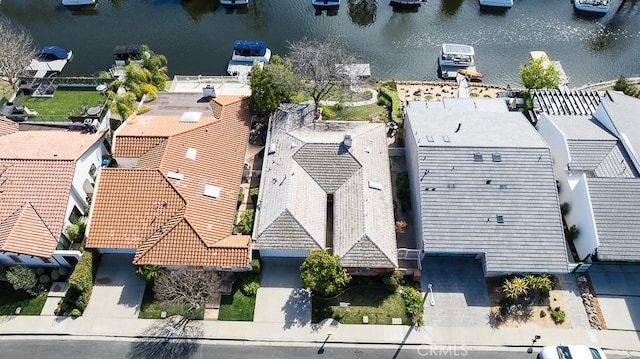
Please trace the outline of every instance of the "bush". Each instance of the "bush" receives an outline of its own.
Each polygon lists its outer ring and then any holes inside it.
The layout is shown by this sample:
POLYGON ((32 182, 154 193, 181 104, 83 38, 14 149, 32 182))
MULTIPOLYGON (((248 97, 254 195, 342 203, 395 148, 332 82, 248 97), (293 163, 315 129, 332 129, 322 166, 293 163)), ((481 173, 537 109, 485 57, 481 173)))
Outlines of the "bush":
POLYGON ((68 314, 73 317, 78 317, 82 315, 82 313, 79 309, 75 308, 77 309, 74 309, 68 314))
POLYGON ((75 303, 75 307, 82 312, 86 309, 87 303, 87 301, 85 297, 84 296, 80 296, 76 301, 75 303))
POLYGON ((60 305, 60 312, 63 313, 68 312, 71 307, 71 303, 65 300, 64 299, 60 305))
POLYGON ((255 296, 260 286, 260 283, 255 281, 250 281, 252 282, 243 283, 241 290, 246 296, 255 296))
POLYGON ((259 187, 254 187, 249 190, 249 194, 252 201, 252 203, 256 204, 258 199, 259 193, 259 187))
POLYGON ((79 221, 74 224, 69 225, 65 229, 67 236, 72 242, 77 243, 81 242, 84 238, 85 231, 86 227, 86 223, 83 221, 79 221))
POLYGON ((61 276, 65 276, 69 274, 69 268, 67 267, 60 267, 59 266, 58 271, 61 276))
MULTIPOLYGON (((85 250, 82 256, 77 264, 73 273, 69 278, 69 288, 65 296, 65 300, 72 303, 77 306, 71 313, 72 316, 80 316, 84 310, 75 304, 82 298, 84 305, 89 300, 92 291, 94 278, 98 262, 98 254, 91 251, 85 250), (76 311, 77 315, 73 315, 74 311, 76 311)), ((82 307, 82 301, 80 305, 82 307)))
POLYGON ((46 270, 44 269, 46 268, 40 267, 35 270, 35 274, 38 276, 42 276, 41 275, 45 274, 46 270))
POLYGON ((391 106, 391 102, 387 97, 379 95, 377 102, 377 105, 389 109, 391 106))
POLYGON ((570 204, 566 202, 563 202, 560 206, 560 208, 562 216, 566 216, 569 213, 570 209, 570 204))
POLYGON ((573 225, 566 231, 565 236, 567 240, 572 241, 576 240, 578 237, 580 232, 576 225, 573 225))
POLYGON ((405 302, 406 310, 407 313, 412 320, 413 323, 417 323, 421 322, 422 314, 422 296, 420 292, 414 288, 405 286, 402 293, 402 297, 405 302))
POLYGON ((529 286, 528 282, 524 278, 516 277, 510 280, 506 279, 502 287, 504 295, 509 298, 516 299, 524 295, 528 295, 529 286))
POLYGON ((53 281, 57 281, 59 280, 61 276, 58 269, 54 269, 51 273, 51 280, 53 281))
POLYGON ((40 276, 38 281, 42 284, 47 284, 51 282, 51 277, 49 276, 50 275, 44 274, 40 276))
POLYGON ((0 264, 0 281, 7 281, 6 274, 7 270, 7 266, 3 264, 0 264))
POLYGON ((556 324, 562 324, 565 320, 565 312, 556 308, 557 309, 552 310, 550 314, 552 318, 556 324))
POLYGON ((36 285, 38 285, 38 281, 36 277, 35 271, 31 268, 23 266, 14 266, 9 269, 6 274, 7 280, 13 286, 15 290, 23 290, 32 295, 37 295, 36 285))
POLYGON ((240 188, 237 201, 237 208, 241 207, 240 206, 244 201, 244 192, 242 187, 240 187, 240 188))
POLYGON ((261 264, 259 259, 253 259, 251 262, 252 272, 257 273, 257 274, 261 273, 261 264))
POLYGON ((410 209, 411 200, 410 195, 410 188, 408 174, 407 172, 401 172, 397 174, 396 183, 396 193, 404 210, 410 209))
POLYGON ((152 284, 165 272, 164 268, 159 266, 149 265, 142 265, 136 267, 136 274, 146 281, 147 283, 152 284))
POLYGON ((401 272, 399 271, 395 271, 392 273, 390 273, 383 277, 382 281, 385 286, 386 289, 393 293, 395 293, 399 287, 401 283, 403 276, 401 272))
POLYGON ((338 102, 339 103, 337 103, 332 106, 333 110, 337 111, 341 111, 344 110, 344 106, 343 104, 338 102))

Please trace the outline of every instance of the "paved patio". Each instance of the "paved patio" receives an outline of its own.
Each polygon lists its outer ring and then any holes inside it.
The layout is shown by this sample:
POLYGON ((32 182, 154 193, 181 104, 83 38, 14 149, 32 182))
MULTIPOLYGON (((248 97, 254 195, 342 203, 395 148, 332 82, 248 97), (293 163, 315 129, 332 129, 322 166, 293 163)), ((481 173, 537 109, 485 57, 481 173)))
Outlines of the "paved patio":
POLYGON ((304 259, 263 258, 261 286, 258 290, 254 315, 254 322, 261 322, 282 323, 285 330, 294 326, 301 327, 311 322, 311 300, 308 292, 301 288, 300 272, 299 267, 304 259))
POLYGON ((437 327, 487 327, 490 311, 490 304, 481 262, 473 258, 449 257, 427 257, 423 261, 423 269, 421 281, 422 291, 428 295, 425 301, 425 325, 437 327), (428 294, 428 284, 432 285, 434 295, 428 294), (431 305, 433 299, 435 306, 431 305))
POLYGON ((102 256, 90 300, 84 314, 87 317, 137 318, 140 309, 145 287, 145 282, 135 274, 135 268, 132 263, 133 255, 113 254, 106 254, 102 256))
POLYGON ((640 265, 634 264, 604 264, 598 263, 593 265, 588 271, 602 311, 608 329, 640 331, 640 285, 640 265))

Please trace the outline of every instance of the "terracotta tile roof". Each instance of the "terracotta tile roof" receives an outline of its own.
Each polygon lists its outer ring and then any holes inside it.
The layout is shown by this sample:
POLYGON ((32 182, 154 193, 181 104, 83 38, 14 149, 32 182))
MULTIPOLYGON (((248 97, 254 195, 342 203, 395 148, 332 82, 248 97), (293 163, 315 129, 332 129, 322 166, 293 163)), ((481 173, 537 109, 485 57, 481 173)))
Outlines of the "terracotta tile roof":
POLYGON ((19 125, 15 122, 5 117, 1 116, 0 117, 0 136, 1 136, 13 133, 18 131, 19 129, 19 125))
POLYGON ((32 160, 76 160, 83 154, 97 141, 102 137, 103 133, 89 134, 73 131, 19 131, 14 133, 0 136, 0 157, 3 158, 32 160))
MULTIPOLYGON (((139 115, 133 124, 129 123, 116 136, 116 149, 127 141, 122 141, 123 135, 128 139, 149 137, 158 138, 166 135, 167 140, 148 148, 147 152, 140 155, 136 169, 122 169, 103 171, 99 179, 89 231, 87 246, 99 248, 137 248, 134 264, 239 267, 247 267, 250 261, 249 237, 231 235, 249 134, 250 112, 248 99, 236 96, 219 96, 214 106, 220 106, 219 119, 214 119, 212 109, 197 122, 180 122, 180 116, 167 117, 156 114, 149 118, 139 115), (184 205, 178 208, 168 205, 173 209, 151 224, 150 219, 156 208, 156 204, 163 198, 177 196, 183 199, 184 205), (206 188, 219 191, 214 198, 204 194, 206 188), (136 192, 144 192, 144 198, 137 198, 136 192), (167 128, 168 134, 162 132, 163 125, 167 128), (158 176, 162 177, 166 183, 159 180, 158 176), (150 223, 143 227, 139 223, 150 223), (138 219, 128 219, 136 215, 138 219)), ((175 111, 174 106, 164 105, 175 111)))
POLYGON ((137 158, 142 156, 147 152, 167 140, 167 137, 162 137, 160 136, 156 137, 134 136, 118 136, 115 141, 113 155, 116 157, 124 157, 137 158))
POLYGON ((35 209, 30 203, 25 203, 24 205, 0 223, 0 250, 11 252, 37 256, 46 258, 50 257, 58 242, 57 236, 54 236, 35 209))
POLYGON ((65 220, 65 214, 70 194, 75 165, 74 161, 11 160, 7 159, 0 159, 0 223, 6 230, 0 235, 0 240, 3 244, 2 250, 13 251, 20 253, 49 257, 53 252, 57 243, 57 239, 62 232, 65 220), (43 226, 48 229, 48 235, 43 235, 43 226), (52 233, 56 233, 54 241, 50 240, 52 233), (39 221, 32 214, 37 212, 39 221), (16 225, 11 225, 11 221, 18 221, 16 225), (34 213, 29 213, 29 208, 33 208, 34 213))

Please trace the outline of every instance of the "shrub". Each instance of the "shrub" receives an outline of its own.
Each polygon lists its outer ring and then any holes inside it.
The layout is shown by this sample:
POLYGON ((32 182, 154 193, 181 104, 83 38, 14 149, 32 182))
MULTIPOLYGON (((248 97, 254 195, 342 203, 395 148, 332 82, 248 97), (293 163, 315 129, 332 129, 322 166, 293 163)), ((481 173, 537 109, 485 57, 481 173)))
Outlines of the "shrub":
POLYGON ((470 97, 475 98, 479 97, 480 95, 480 94, 475 92, 471 92, 469 95, 470 97))
POLYGON ((410 205, 410 191, 408 173, 406 172, 401 172, 397 174, 396 183, 396 193, 403 207, 407 208, 406 207, 410 205))
POLYGON ((77 309, 74 309, 68 314, 73 317, 77 317, 82 315, 82 313, 79 309, 75 308, 77 309))
POLYGON ((397 233, 405 233, 405 230, 407 226, 407 222, 403 220, 397 220, 395 223, 395 228, 397 233))
POLYGON ((391 107, 391 102, 387 97, 379 95, 377 102, 377 105, 382 107, 389 108, 391 107))
POLYGON ((7 266, 3 264, 0 264, 0 281, 7 281, 6 274, 7 270, 7 266))
POLYGON ((253 259, 251 262, 252 272, 257 273, 261 273, 261 264, 259 259, 253 259))
POLYGON ((251 282, 246 282, 242 284, 241 291, 247 296, 255 296, 260 286, 260 283, 255 281, 249 281, 251 282))
POLYGON ((23 266, 14 266, 9 269, 6 274, 7 280, 13 286, 15 290, 23 290, 32 295, 37 295, 36 287, 38 283, 35 272, 32 268, 30 268, 23 266))
POLYGON ((386 289, 393 293, 396 292, 400 285, 402 280, 403 276, 401 272, 397 270, 393 272, 388 274, 383 277, 382 281, 385 286, 386 289))
POLYGON ((566 232, 565 235, 566 239, 572 241, 576 240, 579 235, 580 232, 576 225, 572 225, 566 232))
POLYGON ((560 208, 562 216, 566 216, 569 212, 570 211, 570 207, 569 203, 565 202, 563 202, 560 206, 560 208))
POLYGON ((68 311, 71 307, 71 303, 65 300, 64 299, 60 305, 60 309, 59 307, 61 313, 64 313, 68 311))
POLYGON ((49 275, 45 274, 44 274, 40 276, 38 280, 40 284, 47 284, 51 282, 51 277, 49 275))
MULTIPOLYGON (((94 252, 85 250, 82 256, 77 264, 73 273, 69 278, 69 288, 65 296, 65 300, 75 303, 77 302, 79 298, 83 298, 85 302, 89 300, 92 291, 94 278, 98 262, 98 255, 94 252)), ((77 308, 73 310, 71 315, 73 316, 73 311, 77 310, 78 316, 82 314, 83 309, 77 308)))
POLYGON ((54 269, 51 273, 51 279, 52 281, 56 281, 59 280, 61 276, 58 269, 54 269))
POLYGON ((340 257, 336 255, 332 255, 323 250, 313 250, 307 257, 300 267, 302 283, 302 287, 309 288, 315 292, 325 296, 332 295, 341 292, 351 279, 351 277, 341 265, 340 257))
POLYGON ((85 297, 84 296, 80 296, 76 301, 75 303, 75 307, 82 312, 86 309, 87 303, 87 301, 85 297))
POLYGON ((240 206, 244 201, 244 191, 242 187, 240 187, 240 188, 237 201, 237 208, 241 207, 240 206))
POLYGON ((516 299, 523 295, 527 295, 529 287, 527 281, 523 278, 517 277, 510 280, 506 279, 502 287, 504 295, 509 298, 516 299))
POLYGON ((422 310, 422 297, 419 291, 414 288, 407 286, 403 288, 402 297, 405 302, 406 310, 407 313, 412 320, 413 323, 417 324, 421 322, 422 310))
POLYGON ((259 187, 254 187, 249 190, 249 194, 253 204, 257 203, 258 198, 259 194, 259 187))
POLYGON ((556 324, 562 324, 565 320, 565 312, 556 308, 557 309, 552 310, 550 314, 552 318, 556 324))
POLYGON ((46 270, 44 269, 46 268, 40 267, 35 270, 35 274, 38 276, 45 274, 46 270))
POLYGON ((151 265, 142 265, 136 267, 136 274, 146 281, 147 283, 152 284, 165 272, 164 268, 159 266, 151 265))
POLYGON ((77 243, 81 242, 84 238, 85 229, 87 224, 83 221, 79 221, 74 224, 68 225, 65 229, 67 236, 72 242, 77 243))
POLYGON ((58 269, 58 273, 59 272, 61 276, 65 276, 68 275, 69 271, 69 268, 67 267, 59 267, 58 269))
POLYGON ((341 103, 339 102, 337 103, 332 106, 335 111, 340 111, 344 110, 344 105, 341 103))

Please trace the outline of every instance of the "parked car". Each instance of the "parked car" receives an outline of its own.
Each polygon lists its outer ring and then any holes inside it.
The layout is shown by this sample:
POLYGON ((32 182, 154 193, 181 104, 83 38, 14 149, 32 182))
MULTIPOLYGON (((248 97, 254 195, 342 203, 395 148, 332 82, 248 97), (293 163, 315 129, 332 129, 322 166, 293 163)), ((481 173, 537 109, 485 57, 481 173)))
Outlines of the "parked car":
POLYGON ((560 345, 560 346, 544 346, 536 358, 541 359, 606 359, 606 356, 600 348, 590 347, 582 345, 571 345, 565 346, 560 345))

